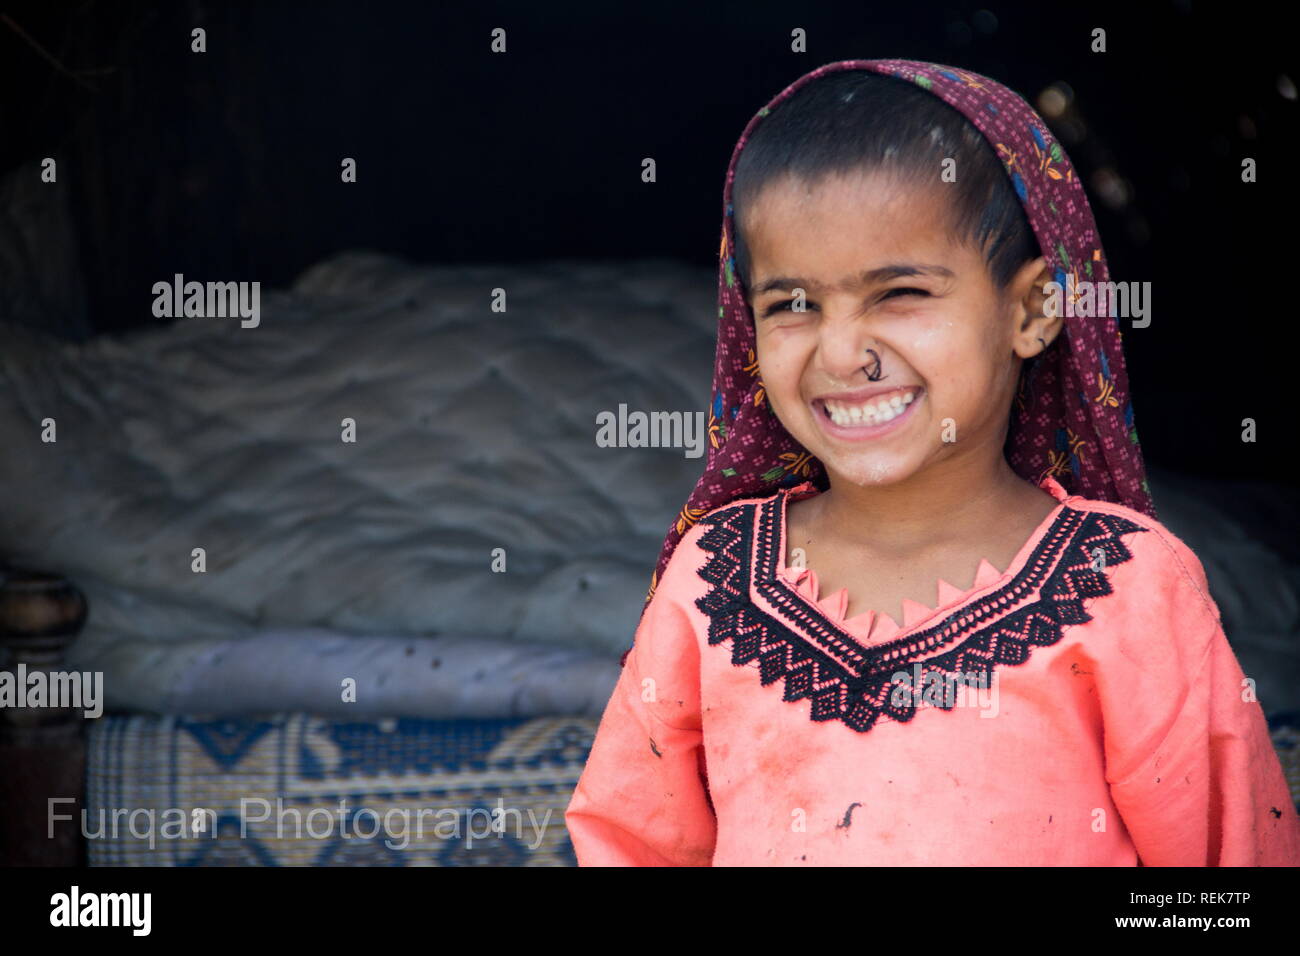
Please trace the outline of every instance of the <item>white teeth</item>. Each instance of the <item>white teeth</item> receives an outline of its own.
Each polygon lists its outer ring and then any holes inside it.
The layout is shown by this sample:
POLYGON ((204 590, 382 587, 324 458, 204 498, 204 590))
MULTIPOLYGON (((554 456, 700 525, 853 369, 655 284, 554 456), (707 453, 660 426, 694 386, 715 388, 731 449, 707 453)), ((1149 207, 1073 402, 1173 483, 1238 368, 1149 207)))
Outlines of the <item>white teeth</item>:
POLYGON ((903 393, 895 393, 887 399, 853 405, 827 400, 824 403, 827 411, 836 425, 849 426, 860 424, 871 425, 883 424, 900 415, 916 397, 916 392, 910 391, 903 393))

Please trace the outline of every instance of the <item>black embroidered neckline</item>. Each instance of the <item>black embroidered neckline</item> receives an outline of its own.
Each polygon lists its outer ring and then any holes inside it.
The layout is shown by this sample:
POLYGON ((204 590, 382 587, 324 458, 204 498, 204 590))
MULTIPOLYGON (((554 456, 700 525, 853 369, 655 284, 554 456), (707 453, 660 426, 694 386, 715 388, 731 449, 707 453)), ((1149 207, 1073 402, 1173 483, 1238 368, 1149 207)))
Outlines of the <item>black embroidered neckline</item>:
POLYGON ((897 638, 865 646, 782 579, 781 518, 791 489, 782 489, 764 501, 730 505, 700 520, 707 528, 698 545, 712 556, 698 572, 712 587, 695 603, 710 619, 708 639, 711 646, 731 640, 733 665, 746 666, 757 660, 763 687, 784 678, 784 701, 810 700, 812 721, 840 720, 860 733, 869 730, 883 714, 897 721, 910 721, 919 707, 896 696, 893 675, 906 667, 950 676, 980 674, 987 682, 996 666, 1023 664, 1034 646, 1049 646, 1060 640, 1064 627, 1092 620, 1082 602, 1113 593, 1104 569, 1128 560, 1133 556, 1119 536, 1147 529, 1121 516, 1082 510, 1061 502, 1051 523, 1017 571, 999 587, 956 606, 948 616, 925 626, 905 627, 897 638), (1101 571, 1094 567, 1100 549, 1101 571))
MULTIPOLYGON (((759 516, 757 569, 751 584, 754 594, 764 597, 780 608, 784 617, 799 624, 827 627, 859 647, 856 638, 844 624, 828 615, 789 583, 780 572, 785 563, 789 503, 792 498, 805 497, 786 487, 764 503, 759 516), (786 611, 792 602, 804 611, 786 611)), ((997 581, 975 590, 981 591, 1006 581, 1006 586, 991 595, 971 595, 944 620, 945 624, 968 605, 973 605, 987 597, 1006 596, 1006 600, 1019 601, 1041 579, 1041 575, 1024 573, 1033 565, 1037 547, 1026 556, 1023 546, 997 581)), ((1059 502, 1034 530, 1034 538, 1043 532, 1042 543, 1054 533, 1063 533, 1062 518, 1067 504, 1059 502)), ((894 637, 873 647, 902 647, 909 643, 916 625, 902 624, 894 637)), ((918 624, 933 620, 937 608, 918 624)))

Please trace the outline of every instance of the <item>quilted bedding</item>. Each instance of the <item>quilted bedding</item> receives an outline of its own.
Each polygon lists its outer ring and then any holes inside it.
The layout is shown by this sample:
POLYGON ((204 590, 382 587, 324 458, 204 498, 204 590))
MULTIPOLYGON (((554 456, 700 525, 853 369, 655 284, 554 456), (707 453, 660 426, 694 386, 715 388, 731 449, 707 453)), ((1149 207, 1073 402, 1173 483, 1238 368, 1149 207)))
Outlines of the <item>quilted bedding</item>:
MULTIPOLYGON (((261 324, 244 329, 237 318, 193 318, 131 334, 69 344, 0 322, 0 430, 8 447, 0 462, 0 552, 11 561, 60 571, 86 590, 92 612, 70 664, 104 672, 109 707, 170 713, 249 713, 272 710, 428 717, 600 714, 617 674, 617 654, 629 644, 658 546, 704 464, 681 448, 608 448, 596 443, 597 415, 619 409, 692 412, 708 408, 715 309, 713 271, 658 261, 455 267, 420 266, 356 251, 320 262, 286 291, 263 291, 261 324), (339 674, 358 680, 357 704, 341 705, 339 674), (339 440, 345 417, 356 422, 356 443, 339 440), (56 421, 57 442, 41 442, 42 421, 56 421), (497 288, 506 290, 506 312, 488 307, 497 288), (196 547, 206 554, 206 572, 191 570, 196 547), (505 573, 491 570, 497 548, 504 549, 505 573)), ((1228 633, 1268 712, 1300 708, 1300 575, 1294 550, 1269 541, 1263 530, 1297 527, 1295 494, 1288 487, 1190 482, 1153 469, 1150 480, 1161 519, 1202 557, 1228 633)))
POLYGON ((612 448, 596 444, 597 413, 631 409, 691 412, 708 407, 714 289, 712 272, 663 262, 554 263, 529 267, 418 267, 374 254, 351 253, 318 264, 286 292, 262 291, 260 325, 245 329, 237 318, 188 318, 169 326, 75 345, 0 326, 0 430, 9 444, 0 471, 9 506, 0 511, 0 551, 13 562, 59 570, 85 590, 92 611, 71 664, 104 671, 109 706, 177 713, 220 704, 222 713, 291 703, 321 714, 337 709, 340 672, 366 686, 353 711, 385 712, 397 684, 404 713, 428 716, 599 712, 617 674, 617 654, 629 644, 662 537, 703 464, 678 447, 612 448), (54 419, 57 442, 41 442, 41 421, 54 419), (506 312, 489 309, 496 288, 506 289, 506 312), (356 443, 340 440, 346 417, 356 421, 356 443), (477 706, 468 706, 464 685, 477 674, 477 706), (196 547, 205 551, 206 572, 191 570, 196 547), (504 549, 505 573, 493 572, 494 549, 504 549), (391 636, 419 638, 391 654, 391 636), (338 635, 370 635, 369 643, 351 644, 338 635))

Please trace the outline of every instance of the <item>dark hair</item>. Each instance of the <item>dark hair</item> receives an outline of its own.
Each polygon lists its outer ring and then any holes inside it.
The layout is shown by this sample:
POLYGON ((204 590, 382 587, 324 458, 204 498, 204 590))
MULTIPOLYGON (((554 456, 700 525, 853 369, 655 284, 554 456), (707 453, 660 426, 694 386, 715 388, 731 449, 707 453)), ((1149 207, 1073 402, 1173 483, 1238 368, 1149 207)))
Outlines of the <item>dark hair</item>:
POLYGON ((945 158, 956 159, 957 176, 951 222, 956 233, 983 250, 997 289, 1005 289, 1018 268, 1040 254, 1038 243, 1000 158, 975 126, 947 102, 906 80, 862 70, 843 70, 822 75, 798 90, 757 124, 737 163, 732 189, 737 271, 748 288, 751 283, 751 265, 742 235, 743 215, 768 183, 789 174, 811 184, 830 174, 879 170, 900 174, 908 183, 936 183, 945 158))

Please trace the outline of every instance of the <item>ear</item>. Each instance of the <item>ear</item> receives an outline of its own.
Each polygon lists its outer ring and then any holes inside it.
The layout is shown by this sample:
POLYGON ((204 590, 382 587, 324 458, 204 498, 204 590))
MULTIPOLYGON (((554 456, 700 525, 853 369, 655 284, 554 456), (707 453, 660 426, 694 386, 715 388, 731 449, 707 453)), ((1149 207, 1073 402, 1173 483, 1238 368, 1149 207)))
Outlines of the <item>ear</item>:
POLYGON ((1013 325, 1012 346, 1016 355, 1024 359, 1036 356, 1047 348, 1064 327, 1061 314, 1052 315, 1049 306, 1052 297, 1045 286, 1054 281, 1054 276, 1044 257, 1040 256, 1023 265, 1014 275, 1006 291, 1007 297, 1011 304, 1013 325))

